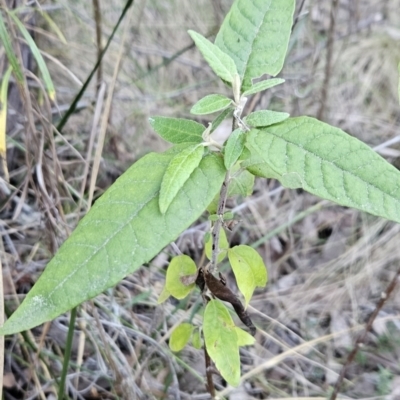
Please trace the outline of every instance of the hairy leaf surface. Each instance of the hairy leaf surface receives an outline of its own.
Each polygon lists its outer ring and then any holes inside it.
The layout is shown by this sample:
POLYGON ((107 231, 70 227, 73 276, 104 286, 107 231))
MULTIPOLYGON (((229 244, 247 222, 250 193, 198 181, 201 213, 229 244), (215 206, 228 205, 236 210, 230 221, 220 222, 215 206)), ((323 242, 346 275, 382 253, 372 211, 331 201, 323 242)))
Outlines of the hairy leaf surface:
POLYGON ((159 134, 163 139, 171 143, 177 144, 182 143, 200 143, 203 141, 202 134, 206 128, 203 125, 191 120, 186 119, 155 116, 148 119, 155 132, 159 134))
POLYGON ((212 113, 223 110, 228 107, 232 102, 232 100, 225 96, 217 94, 212 94, 204 97, 194 104, 190 111, 192 114, 199 115, 204 115, 212 113))
POLYGON ((179 149, 173 149, 161 154, 152 153, 139 160, 118 179, 95 204, 47 266, 38 281, 28 294, 22 304, 0 330, 0 334, 10 334, 28 329, 50 320, 118 283, 122 278, 138 269, 142 264, 149 261, 199 217, 220 189, 225 175, 225 170, 222 159, 214 155, 205 156, 186 182, 164 215, 160 214, 158 196, 162 178, 171 160, 179 149))
POLYGON ((232 132, 226 143, 225 147, 224 158, 224 163, 227 170, 229 170, 236 162, 240 156, 244 148, 246 136, 245 138, 245 133, 241 129, 237 129, 232 132))
POLYGON ((235 63, 230 56, 222 51, 218 47, 201 35, 195 31, 189 30, 188 32, 191 37, 207 62, 216 74, 218 76, 225 81, 231 83, 233 82, 235 74, 237 74, 237 71, 235 63))
POLYGON ((291 187, 301 187, 306 191, 344 206, 352 207, 393 221, 400 222, 400 172, 376 153, 367 145, 339 129, 309 117, 289 118, 282 123, 261 129, 254 129, 249 132, 248 139, 252 152, 256 152, 258 157, 264 161, 282 184, 291 187))
POLYGON ((243 96, 246 96, 254 94, 273 87, 282 83, 286 81, 285 80, 280 78, 276 78, 272 79, 265 80, 258 82, 250 87, 250 89, 246 90, 243 94, 243 96))
POLYGON ((252 85, 252 79, 267 74, 274 76, 278 74, 282 69, 291 31, 293 16, 295 5, 295 0, 235 0, 221 27, 215 41, 216 45, 233 59, 237 67, 238 72, 243 81, 242 86, 242 92, 250 89, 252 85))
POLYGON ((283 121, 289 118, 290 114, 282 112, 277 112, 269 110, 259 110, 261 111, 256 111, 250 114, 244 118, 245 123, 251 127, 260 127, 269 126, 283 121))
POLYGON ((198 166, 204 153, 204 147, 199 144, 197 145, 190 145, 177 154, 173 158, 167 168, 164 176, 162 180, 159 198, 160 211, 164 214, 181 188, 182 188, 184 184, 189 178, 192 173, 198 166))

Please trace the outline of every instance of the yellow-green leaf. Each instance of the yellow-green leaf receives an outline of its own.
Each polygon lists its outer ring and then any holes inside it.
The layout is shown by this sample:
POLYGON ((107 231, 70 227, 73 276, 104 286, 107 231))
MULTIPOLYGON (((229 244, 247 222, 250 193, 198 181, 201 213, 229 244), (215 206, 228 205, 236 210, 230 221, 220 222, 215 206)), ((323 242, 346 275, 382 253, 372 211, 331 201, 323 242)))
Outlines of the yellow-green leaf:
POLYGON ((261 257, 257 252, 257 251, 250 247, 245 245, 240 245, 228 250, 228 255, 230 263, 234 272, 238 287, 245 299, 246 308, 251 298, 256 287, 262 287, 266 285, 267 279, 267 270, 261 257))
POLYGON ((198 270, 193 260, 188 256, 184 255, 180 255, 173 258, 170 263, 167 270, 166 279, 166 290, 174 297, 178 299, 182 299, 186 297, 190 292, 194 288, 195 284, 187 285, 183 284, 180 278, 184 276, 193 274, 198 270))
POLYGON ((181 323, 172 333, 169 342, 169 346, 172 351, 177 352, 181 351, 186 345, 189 341, 193 331, 194 327, 192 324, 188 323, 181 323))
POLYGON ((233 386, 237 386, 240 381, 240 363, 238 339, 234 323, 226 307, 218 300, 211 300, 207 305, 204 313, 203 328, 204 337, 207 350, 217 369, 225 380, 233 386))

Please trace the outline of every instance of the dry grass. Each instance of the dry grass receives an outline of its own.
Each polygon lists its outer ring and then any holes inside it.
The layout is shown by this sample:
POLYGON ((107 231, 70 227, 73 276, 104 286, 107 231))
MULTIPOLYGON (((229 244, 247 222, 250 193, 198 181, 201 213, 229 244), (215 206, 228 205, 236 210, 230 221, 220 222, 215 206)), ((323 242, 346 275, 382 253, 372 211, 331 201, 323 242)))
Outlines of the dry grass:
MULTIPOLYGON (((325 202, 303 192, 283 190, 273 181, 259 180, 250 199, 232 199, 229 204, 243 220, 230 235, 231 244, 259 242, 258 248, 269 268, 269 283, 266 289, 257 291, 249 309, 258 328, 256 346, 242 350, 243 375, 247 378, 239 388, 230 388, 217 378, 217 386, 229 399, 298 398, 326 398, 356 337, 399 265, 398 225, 325 202)), ((206 399, 203 353, 190 347, 178 354, 170 353, 167 343, 173 327, 188 319, 201 324, 198 294, 183 301, 156 305, 169 259, 176 251, 171 246, 150 263, 102 295, 80 308, 68 385, 71 399, 206 399)), ((91 167, 87 177, 85 166, 92 166, 94 153, 86 155, 91 136, 96 144, 100 121, 94 117, 99 100, 94 79, 82 100, 80 110, 70 120, 61 134, 52 135, 52 124, 58 117, 57 107, 50 111, 30 82, 32 103, 27 110, 17 104, 17 111, 26 115, 28 123, 21 116, 8 125, 8 163, 11 184, 1 183, 1 230, 4 246, 1 253, 7 307, 13 309, 37 279, 44 266, 87 210, 91 167)), ((136 0, 125 45, 120 28, 103 64, 103 79, 109 86, 121 44, 125 50, 114 93, 94 197, 99 196, 134 161, 149 151, 161 151, 168 146, 150 130, 147 118, 152 115, 189 117, 189 107, 206 93, 229 93, 212 74, 198 52, 190 49, 169 63, 168 59, 190 44, 187 28, 212 35, 228 9, 231 1, 136 0)), ((324 120, 376 147, 395 136, 400 117, 397 93, 397 64, 400 60, 398 1, 341 0, 337 16, 332 71, 324 120)), ((308 0, 295 30, 287 62, 282 74, 287 83, 253 99, 250 107, 283 110, 295 115, 316 115, 320 106, 329 19, 330 2, 308 0)), ((96 61, 95 30, 91 2, 58 2, 54 8, 48 1, 42 4, 66 38, 67 44, 37 15, 35 35, 41 49, 50 55, 48 64, 56 84, 59 110, 66 110, 96 61)), ((56 392, 52 379, 60 375, 68 318, 64 315, 48 325, 23 336, 6 337, 5 399, 56 399, 56 392), (37 345, 37 352, 29 344, 29 338, 37 345)), ((341 392, 343 398, 400 398, 399 340, 400 320, 399 295, 396 291, 379 315, 365 345, 348 372, 341 392)), ((178 249, 200 261, 207 223, 200 221, 177 240, 178 249)), ((123 1, 102 2, 104 43, 118 19, 123 1)), ((397 166, 400 153, 397 145, 381 147, 380 153, 397 166)))

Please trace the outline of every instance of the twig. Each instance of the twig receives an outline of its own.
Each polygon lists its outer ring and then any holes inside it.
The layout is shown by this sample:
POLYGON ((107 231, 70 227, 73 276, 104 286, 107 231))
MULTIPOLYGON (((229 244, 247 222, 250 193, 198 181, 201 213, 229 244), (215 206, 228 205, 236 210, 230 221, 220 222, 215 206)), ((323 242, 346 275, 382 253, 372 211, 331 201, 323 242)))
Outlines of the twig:
POLYGON ((217 268, 219 249, 219 243, 220 231, 222 227, 222 219, 225 209, 226 202, 227 198, 228 190, 230 175, 228 170, 221 188, 217 210, 217 214, 219 217, 215 222, 213 226, 212 233, 212 256, 210 268, 210 272, 213 273, 217 268))
POLYGON ((332 58, 334 38, 336 16, 339 3, 339 0, 332 0, 332 6, 330 16, 330 23, 328 35, 326 60, 324 81, 322 87, 321 98, 321 102, 319 110, 317 114, 317 118, 321 120, 323 119, 326 106, 327 96, 328 98, 329 85, 331 74, 332 58))
POLYGON ((371 329, 372 325, 378 314, 387 300, 390 296, 396 286, 398 279, 400 275, 400 267, 394 277, 386 289, 382 294, 380 299, 374 311, 370 317, 365 327, 363 332, 357 339, 355 343, 354 347, 352 351, 348 356, 346 362, 343 366, 332 393, 329 400, 335 400, 342 384, 344 379, 345 374, 348 367, 353 361, 358 351, 364 343, 368 333, 371 329))
POLYGON ((207 350, 205 342, 204 344, 205 365, 207 384, 207 390, 213 399, 215 398, 216 394, 215 388, 212 376, 213 373, 212 370, 211 360, 207 350))

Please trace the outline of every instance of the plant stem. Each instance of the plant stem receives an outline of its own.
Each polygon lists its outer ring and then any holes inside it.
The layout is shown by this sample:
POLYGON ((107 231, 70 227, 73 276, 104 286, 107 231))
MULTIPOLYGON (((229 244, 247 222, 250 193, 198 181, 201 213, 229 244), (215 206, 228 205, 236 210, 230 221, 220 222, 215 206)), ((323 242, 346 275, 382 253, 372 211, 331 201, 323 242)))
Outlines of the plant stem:
POLYGON ((71 310, 70 321, 68 329, 68 333, 64 357, 63 367, 59 386, 59 390, 58 399, 60 400, 64 399, 65 393, 64 394, 65 388, 66 377, 67 375, 71 352, 74 333, 74 329, 77 312, 77 306, 71 310))
POLYGON ((381 295, 381 297, 374 311, 371 315, 361 335, 357 339, 355 343, 354 347, 352 351, 348 356, 346 362, 343 366, 332 393, 329 400, 335 400, 342 384, 344 379, 345 374, 348 367, 354 359, 358 351, 364 343, 367 335, 370 330, 375 319, 385 303, 392 293, 398 281, 400 274, 400 267, 394 277, 386 289, 381 295))
POLYGON ((227 198, 228 190, 230 175, 228 170, 221 188, 217 210, 217 215, 220 217, 214 223, 212 231, 212 256, 210 268, 211 273, 215 272, 217 268, 219 249, 219 244, 220 230, 222 226, 222 219, 225 209, 226 202, 227 198))
POLYGON ((216 394, 212 376, 212 369, 211 360, 207 350, 205 342, 204 344, 205 365, 207 384, 207 390, 213 399, 215 398, 216 394))

